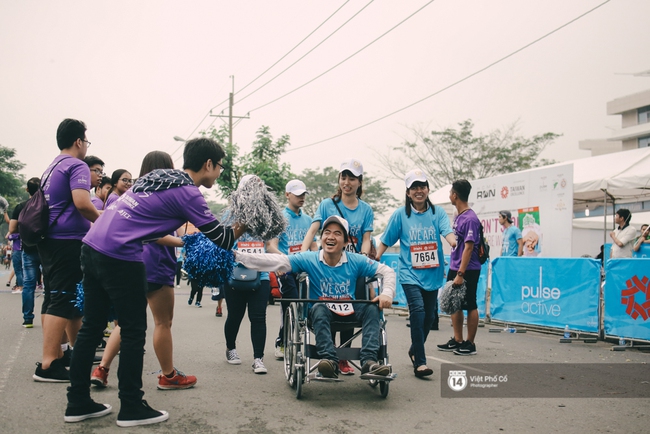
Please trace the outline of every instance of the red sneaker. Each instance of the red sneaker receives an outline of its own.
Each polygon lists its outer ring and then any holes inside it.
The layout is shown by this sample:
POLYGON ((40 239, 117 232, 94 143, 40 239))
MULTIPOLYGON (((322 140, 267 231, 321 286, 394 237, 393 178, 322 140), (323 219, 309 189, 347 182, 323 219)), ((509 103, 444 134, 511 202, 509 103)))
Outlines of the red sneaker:
POLYGON ((109 369, 102 366, 97 366, 94 370, 91 376, 91 383, 96 386, 104 389, 107 385, 107 380, 109 369))
POLYGON ((220 307, 218 307, 216 311, 216 312, 215 316, 220 317, 222 317, 222 308, 220 307))
POLYGON ((354 375, 354 367, 350 366, 347 360, 339 360, 339 369, 341 374, 344 375, 354 375))
POLYGON ((197 377, 190 375, 186 375, 182 372, 174 368, 176 374, 171 378, 166 377, 162 372, 158 377, 159 381, 157 387, 159 389, 164 390, 183 389, 187 389, 193 387, 197 382, 197 377))

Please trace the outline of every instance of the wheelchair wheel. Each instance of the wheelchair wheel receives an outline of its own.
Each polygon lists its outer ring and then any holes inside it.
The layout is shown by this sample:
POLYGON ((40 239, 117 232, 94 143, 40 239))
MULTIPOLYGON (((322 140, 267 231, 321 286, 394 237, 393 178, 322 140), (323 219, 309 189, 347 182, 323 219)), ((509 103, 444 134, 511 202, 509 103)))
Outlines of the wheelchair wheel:
POLYGON ((285 378, 289 383, 292 388, 295 388, 294 374, 295 368, 295 360, 296 348, 294 344, 295 336, 294 337, 296 319, 293 303, 286 309, 285 314, 283 328, 284 354, 284 366, 285 378))
POLYGON ((390 383, 386 381, 380 381, 379 384, 381 395, 384 398, 386 398, 389 392, 389 385, 390 383))
POLYGON ((302 395, 302 390, 304 379, 304 367, 300 367, 295 369, 295 380, 296 399, 300 399, 302 395))

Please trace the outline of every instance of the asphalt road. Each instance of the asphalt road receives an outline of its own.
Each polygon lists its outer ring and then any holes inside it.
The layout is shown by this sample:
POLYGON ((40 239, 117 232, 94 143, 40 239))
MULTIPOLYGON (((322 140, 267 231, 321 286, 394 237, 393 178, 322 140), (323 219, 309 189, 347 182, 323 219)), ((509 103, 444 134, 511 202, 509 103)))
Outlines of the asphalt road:
MULTIPOLYGON (((429 366, 434 369, 434 376, 427 380, 415 379, 407 354, 410 338, 405 318, 396 311, 388 314, 388 348, 394 372, 398 374, 386 399, 360 379, 358 373, 341 383, 309 383, 304 385, 303 399, 297 400, 284 378, 283 364, 273 358, 273 343, 279 324, 279 305, 269 306, 267 313, 268 333, 265 362, 269 371, 267 375, 255 375, 251 369, 252 357, 248 323, 245 317, 238 339, 238 348, 243 364, 235 367, 226 363, 223 327, 226 317, 215 318, 215 305, 205 290, 203 309, 187 305, 189 288, 185 283, 177 292, 174 326, 175 364, 181 371, 198 376, 198 385, 193 389, 178 391, 160 391, 156 389, 156 372, 159 368, 151 344, 152 321, 150 316, 143 377, 145 397, 153 408, 168 410, 171 418, 165 423, 129 429, 118 428, 115 422, 119 405, 117 394, 116 360, 109 377, 109 388, 93 391, 95 401, 112 404, 115 412, 108 416, 73 424, 64 423, 66 384, 35 383, 31 377, 41 353, 42 331, 38 316, 33 329, 21 328, 21 296, 12 294, 3 286, 0 295, 0 433, 106 433, 110 432, 199 433, 283 433, 287 432, 324 433, 468 433, 648 433, 649 398, 623 398, 624 394, 605 395, 601 398, 441 398, 441 383, 446 386, 447 378, 441 378, 441 363, 606 363, 643 364, 650 362, 650 354, 637 351, 613 352, 610 344, 559 343, 559 336, 528 332, 524 334, 489 333, 490 326, 480 329, 476 340, 478 356, 462 357, 434 350, 435 345, 446 342, 451 334, 449 319, 442 319, 441 330, 432 332, 426 345, 429 366)), ((6 270, 0 270, 0 282, 6 282, 6 270)), ((41 299, 36 304, 40 310, 41 299)))

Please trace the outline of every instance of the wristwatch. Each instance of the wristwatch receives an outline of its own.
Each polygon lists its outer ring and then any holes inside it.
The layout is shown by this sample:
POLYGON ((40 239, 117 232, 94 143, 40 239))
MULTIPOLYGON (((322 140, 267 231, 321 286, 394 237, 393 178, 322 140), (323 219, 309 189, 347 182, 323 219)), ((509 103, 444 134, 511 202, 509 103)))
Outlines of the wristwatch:
POLYGON ((464 277, 464 272, 460 271, 458 271, 457 274, 457 276, 464 277))

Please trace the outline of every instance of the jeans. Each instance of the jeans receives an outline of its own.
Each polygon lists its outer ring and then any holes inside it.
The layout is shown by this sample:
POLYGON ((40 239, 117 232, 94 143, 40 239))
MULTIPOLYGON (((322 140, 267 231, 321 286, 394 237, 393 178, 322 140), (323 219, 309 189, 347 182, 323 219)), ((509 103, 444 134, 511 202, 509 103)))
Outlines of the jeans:
POLYGON ((410 350, 415 359, 414 368, 419 366, 426 365, 426 358, 424 345, 428 336, 431 326, 436 319, 438 306, 437 302, 438 290, 426 291, 417 285, 409 284, 401 284, 406 296, 409 309, 411 344, 410 350))
POLYGON ((81 250, 81 261, 84 274, 83 281, 85 299, 83 324, 79 332, 72 356, 70 368, 70 377, 71 383, 67 394, 69 405, 82 405, 90 401, 90 379, 95 351, 102 339, 108 318, 111 304, 115 307, 121 329, 120 361, 117 373, 118 379, 118 393, 122 406, 140 405, 143 396, 142 383, 143 358, 147 324, 146 310, 147 302, 145 294, 147 283, 144 263, 119 260, 104 255, 84 244, 81 250))
MULTIPOLYGON (((279 279, 281 284, 282 296, 284 298, 299 298, 298 282, 297 282, 295 273, 289 273, 282 275, 279 279)), ((276 340, 276 346, 284 345, 283 338, 284 315, 287 308, 290 304, 290 302, 281 301, 281 324, 278 337, 276 340)))
POLYGON ((253 291, 234 290, 227 284, 225 288, 225 297, 228 309, 228 313, 224 328, 226 343, 228 349, 235 349, 237 335, 248 305, 248 316, 251 324, 250 333, 254 354, 254 358, 263 358, 267 332, 266 323, 266 311, 267 305, 270 295, 270 282, 267 280, 262 280, 259 288, 253 291))
POLYGON ((23 251, 21 250, 14 250, 12 253, 12 261, 15 274, 16 278, 16 287, 22 287, 24 282, 23 281, 24 274, 23 273, 23 265, 22 261, 23 251))
POLYGON ((34 305, 35 295, 34 295, 41 263, 38 251, 31 253, 24 251, 22 255, 23 267, 24 283, 22 295, 22 305, 23 319, 27 322, 33 322, 34 314, 34 305))
POLYGON ((316 337, 316 347, 318 355, 321 359, 327 359, 338 363, 338 358, 331 334, 331 323, 333 318, 339 321, 362 322, 362 345, 360 353, 360 360, 362 365, 368 361, 377 361, 379 347, 380 347, 379 335, 380 329, 380 311, 376 304, 354 304, 354 308, 355 312, 351 315, 345 316, 339 316, 335 314, 323 303, 316 303, 311 308, 309 312, 309 317, 312 325, 312 329, 316 337))

